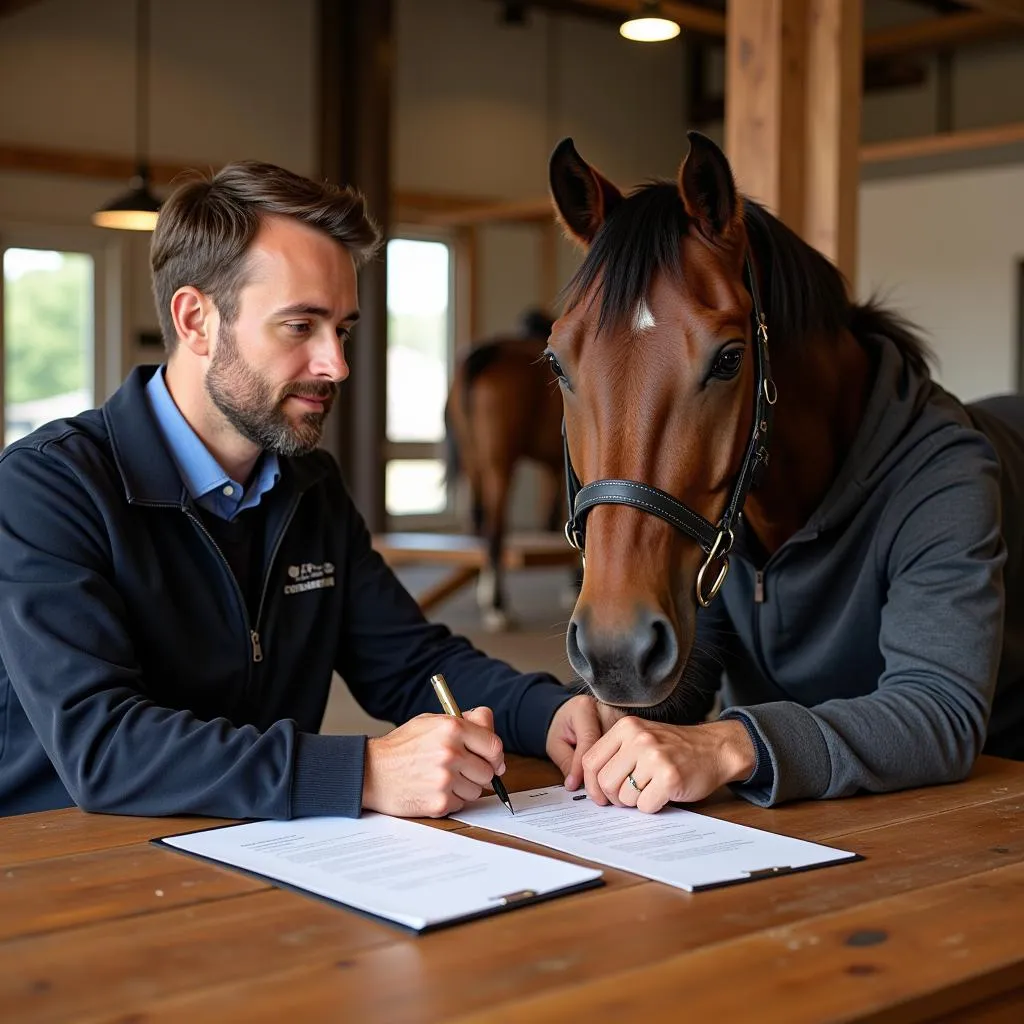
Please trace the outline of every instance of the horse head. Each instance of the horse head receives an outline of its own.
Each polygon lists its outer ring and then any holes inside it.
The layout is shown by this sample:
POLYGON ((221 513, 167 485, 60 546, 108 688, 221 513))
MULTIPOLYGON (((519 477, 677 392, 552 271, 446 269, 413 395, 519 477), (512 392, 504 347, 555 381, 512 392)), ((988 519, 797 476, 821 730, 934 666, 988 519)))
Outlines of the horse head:
POLYGON ((690 148, 675 182, 652 182, 626 195, 580 157, 570 140, 562 141, 550 160, 550 185, 555 205, 568 234, 587 250, 582 266, 566 290, 565 308, 549 338, 548 357, 562 389, 569 489, 583 488, 570 512, 569 533, 586 555, 583 586, 567 632, 570 664, 600 700, 629 709, 652 709, 670 700, 682 680, 694 641, 697 607, 713 600, 726 574, 733 531, 753 475, 767 457, 767 435, 775 392, 767 362, 767 329, 759 307, 741 200, 725 157, 709 139, 690 132, 690 148))

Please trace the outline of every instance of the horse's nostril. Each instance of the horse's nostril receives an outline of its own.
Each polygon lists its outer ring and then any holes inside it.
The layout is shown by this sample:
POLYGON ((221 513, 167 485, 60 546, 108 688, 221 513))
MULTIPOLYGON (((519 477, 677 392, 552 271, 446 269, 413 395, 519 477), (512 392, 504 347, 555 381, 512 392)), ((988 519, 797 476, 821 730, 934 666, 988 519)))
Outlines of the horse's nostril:
POLYGON ((580 644, 582 630, 575 618, 570 621, 566 639, 568 659, 574 671, 587 683, 593 685, 595 676, 591 663, 580 644))
POLYGON ((657 685, 673 672, 677 659, 677 647, 675 635, 668 621, 663 615, 651 615, 645 629, 642 625, 636 630, 637 644, 637 666, 640 678, 650 685, 657 685))

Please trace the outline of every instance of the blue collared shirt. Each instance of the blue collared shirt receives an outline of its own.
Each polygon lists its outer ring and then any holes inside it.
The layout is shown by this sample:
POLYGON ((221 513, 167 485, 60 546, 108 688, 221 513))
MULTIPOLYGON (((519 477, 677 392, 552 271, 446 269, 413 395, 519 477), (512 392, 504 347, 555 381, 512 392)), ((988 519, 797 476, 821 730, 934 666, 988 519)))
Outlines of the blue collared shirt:
POLYGON ((265 494, 271 490, 280 477, 278 458, 274 452, 265 452, 257 464, 257 471, 247 488, 227 475, 179 410, 166 385, 162 365, 146 385, 147 397, 159 429, 181 474, 186 489, 200 507, 228 521, 246 509, 256 506, 265 494))

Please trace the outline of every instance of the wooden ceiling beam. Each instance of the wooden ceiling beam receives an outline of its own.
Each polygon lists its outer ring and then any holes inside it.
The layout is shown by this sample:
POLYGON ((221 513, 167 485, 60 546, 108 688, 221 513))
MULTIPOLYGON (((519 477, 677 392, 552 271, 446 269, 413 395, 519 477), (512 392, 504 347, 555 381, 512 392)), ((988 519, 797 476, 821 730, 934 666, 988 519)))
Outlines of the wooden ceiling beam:
POLYGON ((0 17, 14 13, 20 10, 34 5, 40 0, 0 0, 0 17))
POLYGON ((978 10, 925 19, 864 34, 864 52, 866 58, 876 58, 956 48, 971 44, 1001 39, 1024 32, 1024 25, 995 14, 978 10))
POLYGON ((1024 0, 965 0, 969 5, 989 13, 1024 22, 1024 0))
MULTIPOLYGON (((128 181, 136 170, 133 158, 117 155, 50 148, 0 142, 0 171, 60 175, 100 181, 128 181)), ((478 211, 492 209, 500 201, 492 197, 426 192, 414 190, 401 190, 394 193, 393 200, 397 214, 424 223, 458 223, 459 211, 470 211, 468 222, 476 220, 478 211)), ((150 166, 152 184, 166 186, 198 169, 206 172, 217 170, 215 165, 201 161, 187 163, 152 159, 150 166)), ((511 215, 505 219, 522 219, 511 215)), ((524 205, 524 216, 529 212, 524 205)))
MULTIPOLYGON (((55 174, 103 180, 128 180, 135 174, 135 159, 116 155, 74 151, 5 143, 0 142, 0 170, 55 174)), ((165 185, 194 168, 207 166, 200 163, 191 165, 155 160, 150 160, 149 165, 152 183, 159 185, 165 185)))
POLYGON ((966 129, 915 137, 865 144, 860 147, 860 163, 870 164, 975 151, 1024 143, 1024 121, 985 128, 966 129))

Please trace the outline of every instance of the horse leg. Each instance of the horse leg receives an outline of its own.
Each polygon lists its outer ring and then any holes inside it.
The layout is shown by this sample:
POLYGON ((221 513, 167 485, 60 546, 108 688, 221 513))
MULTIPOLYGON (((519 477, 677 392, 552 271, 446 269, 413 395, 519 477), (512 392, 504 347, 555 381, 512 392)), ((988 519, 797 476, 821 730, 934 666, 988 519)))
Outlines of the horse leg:
POLYGON ((474 462, 467 461, 464 472, 468 490, 470 521, 470 532, 477 537, 484 537, 485 517, 481 478, 479 470, 474 462))
POLYGON ((485 512, 478 482, 471 485, 471 514, 472 532, 477 536, 483 536, 485 524, 485 512))
POLYGON ((481 611, 484 628, 491 632, 503 631, 513 624, 506 608, 506 597, 504 590, 503 552, 506 516, 506 507, 513 468, 489 463, 482 471, 481 478, 484 515, 484 535, 487 541, 487 563, 480 573, 477 589, 477 600, 481 611))

